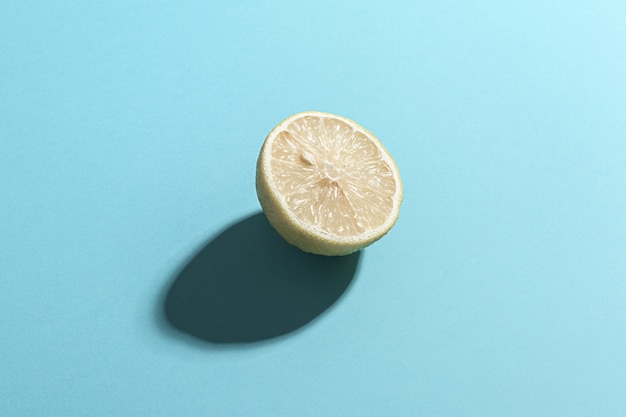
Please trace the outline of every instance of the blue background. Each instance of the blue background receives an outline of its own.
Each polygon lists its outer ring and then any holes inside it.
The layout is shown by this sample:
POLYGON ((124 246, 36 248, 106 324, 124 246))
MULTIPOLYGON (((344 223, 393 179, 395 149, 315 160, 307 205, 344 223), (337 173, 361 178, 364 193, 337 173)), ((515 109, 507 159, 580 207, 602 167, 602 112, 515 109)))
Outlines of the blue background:
POLYGON ((0 416, 626 416, 626 4, 620 0, 577 1, 295 2, 281 1, 3 1, 0 7, 0 416), (353 271, 340 277, 341 285, 328 284, 334 265, 284 246, 261 220, 254 185, 255 161, 266 134, 285 116, 308 109, 342 114, 374 132, 398 161, 406 196, 397 225, 384 239, 351 260, 353 271), (190 297, 202 274, 217 286, 209 295, 226 311, 226 331, 253 339, 243 343, 217 343, 210 328, 201 338, 172 324, 169 315, 180 313, 192 325, 194 312, 167 312, 172 288, 196 280, 184 289, 190 297), (228 296, 267 303, 263 290, 278 297, 256 312, 283 325, 290 310, 302 320, 286 330, 240 326, 255 309, 228 304, 228 296), (296 295, 303 303, 316 275, 327 284, 314 288, 315 300, 305 312, 279 295, 296 295), (273 280, 267 288, 254 288, 255 279, 273 280), (240 281, 241 289, 226 288, 230 278, 240 281), (264 262, 275 249, 281 255, 264 262))

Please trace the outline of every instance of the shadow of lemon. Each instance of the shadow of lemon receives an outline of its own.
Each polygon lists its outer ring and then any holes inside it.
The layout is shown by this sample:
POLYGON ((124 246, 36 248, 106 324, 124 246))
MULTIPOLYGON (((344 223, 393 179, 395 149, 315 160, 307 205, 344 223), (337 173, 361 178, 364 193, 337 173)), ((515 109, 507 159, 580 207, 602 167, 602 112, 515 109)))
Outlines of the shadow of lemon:
POLYGON ((262 213, 258 213, 237 222, 220 233, 197 252, 175 276, 168 289, 163 302, 163 310, 166 322, 178 331, 207 342, 218 343, 246 343, 262 341, 287 334, 303 327, 321 315, 339 299, 353 280, 358 268, 360 252, 345 257, 328 257, 308 254, 288 244, 276 233, 262 213))

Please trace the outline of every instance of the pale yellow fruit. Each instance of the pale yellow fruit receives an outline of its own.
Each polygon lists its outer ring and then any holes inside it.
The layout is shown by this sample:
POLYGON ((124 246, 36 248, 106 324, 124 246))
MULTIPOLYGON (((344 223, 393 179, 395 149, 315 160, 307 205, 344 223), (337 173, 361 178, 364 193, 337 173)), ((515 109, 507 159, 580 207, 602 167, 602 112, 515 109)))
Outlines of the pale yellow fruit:
POLYGON ((310 111, 293 115, 276 126, 266 138, 257 161, 256 182, 257 195, 264 212, 272 226, 290 243, 307 252, 323 255, 347 255, 368 246, 386 234, 396 222, 402 200, 402 185, 398 169, 393 159, 377 138, 352 120, 328 113, 310 111))

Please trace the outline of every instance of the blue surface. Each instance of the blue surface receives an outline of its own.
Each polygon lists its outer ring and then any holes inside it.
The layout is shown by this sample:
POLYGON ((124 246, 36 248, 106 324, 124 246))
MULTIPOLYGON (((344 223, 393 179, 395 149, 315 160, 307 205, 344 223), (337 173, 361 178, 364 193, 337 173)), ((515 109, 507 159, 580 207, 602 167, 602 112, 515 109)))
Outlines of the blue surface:
POLYGON ((61 2, 5 1, 0 5, 0 416, 78 416, 626 416, 626 4, 622 1, 571 2, 567 1, 309 2, 133 1, 61 2), (399 222, 388 236, 359 255, 336 262, 304 255, 283 244, 262 221, 254 187, 255 161, 266 134, 284 117, 308 109, 333 112, 353 119, 378 135, 399 164, 406 194, 399 222))

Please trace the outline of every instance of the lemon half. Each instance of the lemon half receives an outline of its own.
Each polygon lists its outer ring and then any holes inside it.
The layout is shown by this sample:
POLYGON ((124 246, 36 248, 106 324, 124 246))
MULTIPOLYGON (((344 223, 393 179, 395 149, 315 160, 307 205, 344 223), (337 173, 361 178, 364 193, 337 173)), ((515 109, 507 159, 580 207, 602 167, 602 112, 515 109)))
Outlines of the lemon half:
POLYGON ((392 157, 374 135, 353 121, 343 117, 323 112, 309 111, 290 116, 275 127, 266 138, 257 161, 256 186, 259 202, 270 223, 285 240, 306 252, 330 256, 350 254, 371 244, 386 234, 397 221, 403 196, 402 187, 399 171, 392 157))

